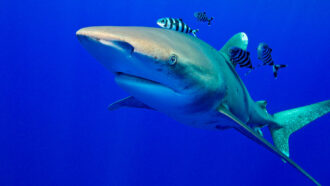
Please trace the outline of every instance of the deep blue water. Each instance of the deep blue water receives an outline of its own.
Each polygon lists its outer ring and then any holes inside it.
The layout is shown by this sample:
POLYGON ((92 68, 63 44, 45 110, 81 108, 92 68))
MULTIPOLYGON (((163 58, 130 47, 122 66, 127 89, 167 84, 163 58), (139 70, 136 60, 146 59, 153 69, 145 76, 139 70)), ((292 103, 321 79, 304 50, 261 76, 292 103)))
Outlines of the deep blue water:
MULTIPOLYGON (((135 109, 121 109, 110 113, 107 109, 107 104, 128 95, 113 82, 113 75, 94 59, 80 44, 76 38, 75 32, 82 27, 104 25, 137 26, 157 27, 156 20, 161 17, 180 17, 192 27, 201 29, 198 37, 218 49, 234 34, 241 31, 246 32, 249 38, 249 48, 253 62, 257 65, 256 48, 259 42, 264 41, 273 48, 273 57, 276 62, 288 64, 288 68, 280 70, 278 80, 273 80, 271 67, 258 70, 244 77, 245 70, 237 69, 254 100, 268 100, 268 109, 271 113, 328 99, 330 98, 330 49, 330 1, 291 0, 283 1, 256 0, 248 1, 241 0, 221 1, 135 1, 131 0, 121 1, 63 1, 17 1, 1 0, 0 5, 0 61, 0 107, 0 185, 142 185, 311 185, 309 181, 296 170, 262 147, 233 130, 223 131, 212 131, 193 128, 179 123, 159 112, 135 109), (208 14, 215 17, 213 25, 209 27, 194 20, 193 12, 206 10, 208 14)), ((292 135, 290 142, 291 157, 320 182, 325 185, 330 185, 330 124, 330 117, 328 114, 292 135)), ((270 139, 269 133, 265 138, 270 139)))

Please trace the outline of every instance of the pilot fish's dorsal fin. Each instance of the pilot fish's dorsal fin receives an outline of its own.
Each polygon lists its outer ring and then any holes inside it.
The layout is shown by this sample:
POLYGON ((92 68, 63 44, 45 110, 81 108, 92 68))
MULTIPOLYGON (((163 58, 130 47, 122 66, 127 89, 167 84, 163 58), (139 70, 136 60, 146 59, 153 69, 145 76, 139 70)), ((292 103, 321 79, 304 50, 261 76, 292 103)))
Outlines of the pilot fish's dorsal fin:
POLYGON ((247 50, 248 43, 248 39, 247 35, 243 32, 240 32, 231 37, 227 43, 221 48, 219 52, 223 54, 228 61, 230 58, 229 49, 232 47, 236 47, 240 48, 244 50, 247 50))
POLYGON ((124 107, 141 108, 154 110, 154 109, 150 107, 139 101, 132 96, 128 96, 128 97, 121 99, 112 103, 108 106, 108 109, 111 111, 124 107))

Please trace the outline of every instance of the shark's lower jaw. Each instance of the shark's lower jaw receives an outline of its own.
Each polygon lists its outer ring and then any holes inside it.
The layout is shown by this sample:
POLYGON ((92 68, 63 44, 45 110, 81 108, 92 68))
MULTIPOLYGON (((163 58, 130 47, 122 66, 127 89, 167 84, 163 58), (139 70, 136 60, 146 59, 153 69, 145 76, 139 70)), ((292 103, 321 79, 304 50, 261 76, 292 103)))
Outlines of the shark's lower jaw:
POLYGON ((162 110, 168 113, 175 111, 178 105, 185 104, 187 97, 183 95, 169 87, 158 82, 133 75, 117 72, 115 78, 116 83, 123 89, 131 95, 149 106, 158 110, 162 110))
POLYGON ((119 84, 124 82, 127 83, 129 82, 135 84, 144 85, 157 86, 169 89, 175 92, 177 92, 174 89, 170 88, 167 86, 159 82, 135 75, 129 74, 122 72, 115 72, 115 75, 117 83, 119 83, 119 84))
MULTIPOLYGON (((148 90, 157 91, 165 90, 169 92, 177 93, 175 90, 159 82, 134 75, 129 74, 121 72, 116 72, 115 75, 115 80, 119 86, 124 87, 124 89, 130 89, 130 92, 136 90, 137 88, 138 92, 144 90, 144 92, 147 92, 148 90)), ((158 94, 160 93, 158 92, 157 92, 158 94)))

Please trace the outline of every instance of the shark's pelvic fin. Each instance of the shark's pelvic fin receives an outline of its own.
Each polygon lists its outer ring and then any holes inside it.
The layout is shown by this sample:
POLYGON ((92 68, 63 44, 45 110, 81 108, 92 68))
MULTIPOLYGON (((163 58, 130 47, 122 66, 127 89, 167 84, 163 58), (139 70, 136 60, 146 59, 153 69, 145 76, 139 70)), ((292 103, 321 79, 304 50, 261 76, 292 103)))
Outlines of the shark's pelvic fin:
POLYGON ((220 53, 222 53, 227 60, 231 60, 230 59, 229 49, 232 47, 236 47, 240 48, 244 50, 247 50, 248 43, 248 39, 247 35, 243 32, 241 32, 236 34, 220 49, 220 53))
POLYGON ((225 106, 221 105, 218 109, 218 111, 225 115, 237 123, 239 125, 235 128, 243 134, 261 145, 278 156, 283 160, 287 162, 295 168, 312 181, 317 185, 320 185, 315 179, 297 164, 287 156, 275 147, 269 142, 260 135, 258 134, 252 129, 229 111, 225 106))
POLYGON ((269 126, 273 140, 275 145, 280 151, 289 156, 289 138, 292 133, 300 129, 311 122, 326 114, 330 112, 330 100, 325 101, 313 104, 284 111, 277 113, 273 114, 274 121, 281 127, 275 127, 269 126))
POLYGON ((263 100, 258 101, 256 102, 262 109, 266 109, 267 103, 267 101, 263 100))
POLYGON ((121 99, 113 103, 111 103, 108 107, 108 109, 112 111, 123 107, 124 107, 141 108, 154 110, 154 109, 137 100, 132 96, 128 96, 128 97, 121 99))

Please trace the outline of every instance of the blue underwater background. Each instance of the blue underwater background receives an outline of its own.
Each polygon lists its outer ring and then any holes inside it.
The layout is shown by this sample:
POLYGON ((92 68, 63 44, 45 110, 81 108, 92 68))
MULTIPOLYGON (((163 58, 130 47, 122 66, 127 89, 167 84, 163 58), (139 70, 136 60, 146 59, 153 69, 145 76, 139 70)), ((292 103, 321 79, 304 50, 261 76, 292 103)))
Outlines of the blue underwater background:
MULTIPOLYGON (((218 131, 205 130, 184 125, 173 120, 162 113, 140 109, 121 109, 111 112, 106 109, 109 104, 128 95, 115 84, 113 75, 92 57, 80 44, 75 35, 76 31, 82 27, 107 25, 112 26, 142 26, 157 27, 156 20, 161 17, 170 17, 181 18, 191 27, 200 29, 198 37, 219 50, 231 36, 238 32, 245 31, 249 38, 249 50, 254 64, 258 64, 256 49, 259 42, 265 42, 272 46, 274 62, 288 64, 286 69, 281 69, 277 80, 273 79, 271 67, 263 67, 244 77, 245 69, 237 69, 254 100, 268 100, 268 111, 272 113, 329 99, 330 95, 330 10, 330 1, 294 0, 279 1, 257 0, 204 1, 200 0, 185 1, 169 0, 163 1, 119 0, 44 1, 40 0, 20 1, 0 0, 0 61, 0 185, 8 186, 33 185, 105 185, 116 186, 177 185, 182 186, 201 185, 313 185, 310 181, 289 165, 283 163, 278 157, 234 130, 218 131), (195 20, 193 12, 204 11, 216 18, 210 27, 195 20)), ((294 134, 290 140, 290 150, 292 158, 323 185, 330 185, 330 116, 326 115, 294 134)), ((264 130, 267 139, 271 139, 269 133, 264 130)))

